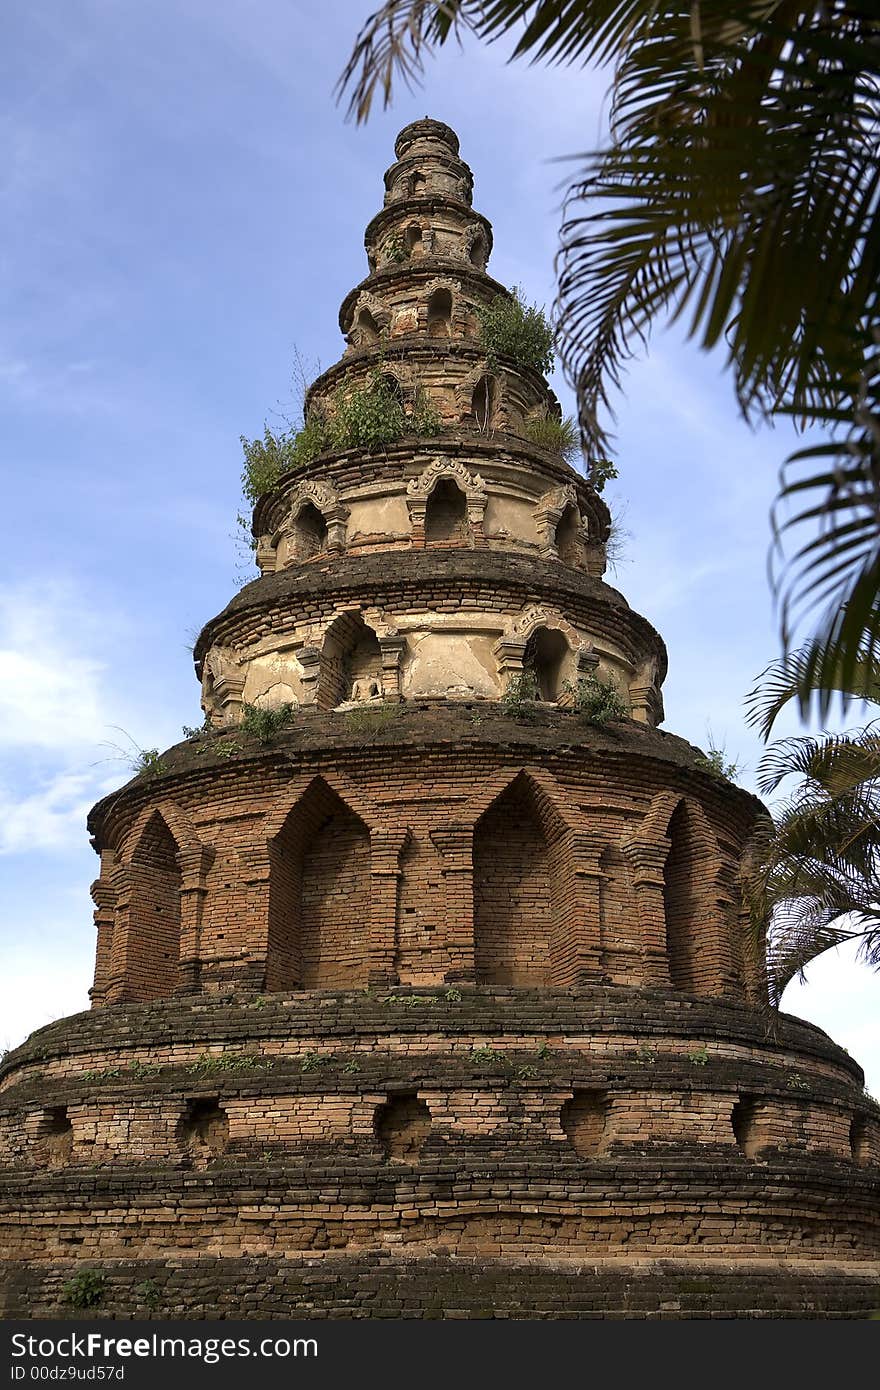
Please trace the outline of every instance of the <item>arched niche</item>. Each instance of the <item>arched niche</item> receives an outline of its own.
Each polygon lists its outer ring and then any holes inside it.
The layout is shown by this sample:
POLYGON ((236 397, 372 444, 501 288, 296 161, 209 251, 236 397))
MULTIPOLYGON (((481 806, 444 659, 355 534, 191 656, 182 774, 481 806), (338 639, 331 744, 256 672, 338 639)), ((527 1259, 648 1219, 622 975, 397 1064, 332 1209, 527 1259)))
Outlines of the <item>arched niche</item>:
POLYGON ((392 1162, 411 1163, 417 1162, 431 1129, 431 1115, 427 1104, 412 1093, 392 1096, 377 1109, 374 1119, 374 1132, 385 1159, 392 1162))
POLYGON ((404 230, 404 244, 411 260, 421 259, 424 254, 424 243, 422 229, 418 224, 411 224, 404 230))
POLYGON ((756 1096, 741 1093, 731 1109, 731 1125, 735 1143, 744 1156, 750 1159, 756 1157, 763 1145, 763 1137, 760 1124, 760 1102, 756 1096))
POLYGON ((620 842, 633 871, 643 943, 644 981, 694 994, 743 997, 746 985, 742 951, 738 949, 736 910, 738 894, 732 882, 733 866, 729 853, 723 850, 701 803, 672 790, 655 795, 641 825, 620 842))
POLYGON ((572 1097, 563 1105, 560 1116, 561 1126, 571 1146, 580 1158, 596 1157, 604 1148, 608 1109, 608 1095, 604 1090, 576 1090, 572 1097))
POLYGON ((420 196, 425 193, 427 184, 427 178, 422 172, 414 171, 407 177, 405 190, 407 197, 411 198, 420 196))
POLYGON ((355 321, 355 333, 357 345, 361 347, 366 347, 378 344, 380 337, 380 330, 376 319, 368 308, 362 307, 357 313, 355 321))
POLYGON ((563 693, 566 680, 570 679, 571 650, 564 634, 557 628, 538 626, 532 631, 527 640, 523 660, 523 671, 533 679, 537 699, 547 702, 556 702, 563 693))
POLYGON ((424 545, 428 539, 428 512, 431 508, 431 541, 466 539, 468 543, 481 544, 483 537, 483 523, 488 497, 485 485, 480 475, 471 472, 461 460, 436 457, 423 471, 419 477, 411 479, 407 485, 407 506, 410 514, 413 544, 424 545), (466 515, 462 517, 460 495, 464 498, 466 515))
POLYGON ((278 550, 278 568, 305 561, 327 550, 340 550, 344 549, 348 510, 340 500, 335 487, 327 481, 316 479, 307 479, 296 484, 290 495, 290 509, 282 526, 272 539, 278 550))
POLYGON ((305 500, 301 504, 297 513, 292 519, 292 531, 291 544, 292 558, 303 561, 323 552, 326 548, 328 533, 328 525, 323 513, 313 501, 305 500))
POLYGON ((327 629, 321 649, 317 695, 317 703, 320 708, 332 709, 351 700, 360 701, 383 698, 384 690, 382 652, 376 632, 367 625, 360 613, 352 612, 339 615, 327 629))
POLYGON ((71 1160, 74 1142, 73 1127, 66 1104, 46 1108, 40 1116, 36 1134, 38 1161, 43 1163, 47 1168, 58 1168, 66 1166, 71 1160))
POLYGON ((481 432, 488 432, 494 428, 496 419, 499 393, 497 379, 492 375, 487 373, 480 376, 473 388, 471 395, 469 415, 481 432))
POLYGON ((236 722, 242 703, 246 672, 237 653, 229 648, 213 647, 205 658, 202 675, 202 690, 201 707, 213 726, 220 727, 236 722))
POLYGON ((305 989, 356 988, 367 983, 369 971, 368 925, 370 918, 370 834, 363 820, 323 778, 315 778, 290 810, 277 833, 269 840, 269 885, 266 989, 272 993, 290 988, 305 989))
POLYGON ((173 994, 180 982, 181 912, 182 877, 179 862, 179 846, 162 813, 156 809, 145 823, 130 859, 130 892, 124 991, 127 1001, 143 1002, 173 994))
POLYGON ((699 981, 700 949, 700 920, 701 902, 699 862, 702 857, 693 814, 683 799, 677 805, 666 829, 670 845, 663 869, 663 890, 667 948, 671 984, 674 989, 697 993, 699 981))
POLYGON ((452 294, 449 288, 442 286, 433 290, 428 299, 426 321, 428 336, 436 338, 450 337, 453 306, 452 294))
POLYGON ((562 563, 574 568, 582 567, 584 557, 584 551, 581 516, 576 503, 569 503, 564 509, 554 530, 554 543, 558 557, 562 563))
POLYGON ((424 532, 426 543, 439 542, 466 541, 469 535, 468 504, 466 494, 458 485, 455 479, 447 476, 439 478, 427 498, 425 513, 424 532))
POLYGON ((517 987, 533 987, 550 983, 568 917, 568 879, 571 866, 565 827, 529 776, 521 772, 504 788, 476 822, 473 838, 474 956, 477 983, 517 987))
POLYGON ((471 264, 479 270, 484 270, 488 261, 489 247, 483 228, 477 227, 471 229, 467 236, 466 243, 466 255, 471 264))
POLYGON ((227 1148, 229 1136, 229 1121, 227 1111, 220 1105, 219 1097, 199 1097, 187 1101, 185 1110, 178 1123, 176 1134, 178 1146, 196 1161, 206 1163, 220 1156, 227 1148))

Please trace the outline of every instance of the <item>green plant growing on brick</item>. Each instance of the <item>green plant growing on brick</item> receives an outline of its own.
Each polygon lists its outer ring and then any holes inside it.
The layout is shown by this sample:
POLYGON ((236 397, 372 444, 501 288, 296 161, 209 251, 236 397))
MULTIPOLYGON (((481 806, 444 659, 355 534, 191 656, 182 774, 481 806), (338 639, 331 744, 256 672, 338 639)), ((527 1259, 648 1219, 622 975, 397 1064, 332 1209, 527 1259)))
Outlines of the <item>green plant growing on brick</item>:
POLYGON ((729 759, 724 746, 718 747, 710 741, 707 751, 699 755, 698 764, 704 770, 715 776, 732 782, 744 769, 743 765, 736 761, 729 759))
POLYGON ((542 1061, 551 1055, 551 1050, 549 1046, 546 1042, 541 1042, 534 1050, 534 1056, 542 1061))
POLYGON ((198 726, 190 726, 182 725, 182 731, 184 738, 189 742, 195 742, 205 738, 213 732, 213 726, 209 715, 206 714, 202 724, 198 726))
POLYGON ((129 1063, 127 1070, 128 1074, 134 1079, 143 1079, 153 1077, 159 1074, 160 1070, 159 1066, 145 1063, 137 1059, 129 1063))
POLYGON ((353 1074, 357 1073, 361 1070, 360 1063, 356 1057, 351 1057, 346 1063, 342 1070, 344 1074, 353 1074))
POLYGON ((525 712, 528 705, 539 699, 539 692, 536 678, 533 672, 525 670, 509 677, 505 690, 501 697, 500 704, 506 714, 514 718, 521 717, 525 712))
POLYGON ((648 1064, 652 1065, 656 1063, 658 1059, 658 1053, 654 1048, 647 1044, 641 1044, 638 1049, 637 1056, 639 1060, 648 1064))
POLYGON ((382 701, 374 703, 358 705, 344 713, 346 723, 351 730, 366 736, 373 736, 392 726, 400 717, 403 712, 403 706, 397 702, 382 701))
POLYGON ((477 308, 481 340, 490 370, 496 370, 501 358, 511 361, 521 368, 545 374, 551 371, 553 366, 553 332, 542 306, 526 304, 520 287, 514 287, 510 295, 497 295, 488 306, 477 308))
POLYGON ((400 264, 410 259, 410 252, 402 235, 394 234, 386 240, 383 248, 386 260, 392 263, 400 264))
POLYGON ((411 410, 407 417, 409 432, 422 437, 434 437, 442 432, 442 421, 440 415, 432 405, 423 387, 419 386, 416 390, 411 410))
POLYGON ((577 426, 572 417, 559 418, 545 408, 539 412, 527 418, 524 424, 525 437, 538 447, 561 457, 567 462, 572 463, 580 454, 580 440, 577 426))
POLYGON ((688 1054, 689 1061, 694 1065, 705 1066, 709 1060, 709 1053, 707 1047, 704 1045, 700 1047, 692 1050, 688 1054))
POLYGON ((64 1283, 62 1290, 62 1300, 70 1306, 80 1309, 98 1306, 103 1300, 107 1290, 107 1278, 103 1272, 92 1269, 82 1269, 64 1283))
POLYGON ((305 1051, 300 1058, 300 1070, 305 1073, 311 1072, 319 1069, 324 1066, 331 1060, 328 1055, 319 1053, 314 1051, 305 1051))
POLYGON ((149 779, 163 775, 167 772, 167 765, 157 748, 141 749, 132 760, 132 766, 136 774, 143 776, 149 779))
POLYGON ((243 745, 237 740, 233 739, 228 741, 219 742, 212 751, 219 757, 225 759, 230 758, 236 754, 244 751, 243 745))
POLYGON ((314 409, 300 429, 288 428, 276 432, 265 423, 263 436, 251 439, 241 435, 244 463, 241 479, 243 496, 251 506, 274 489, 283 475, 289 471, 302 468, 330 447, 330 436, 325 418, 320 411, 314 409))
POLYGON ((275 741, 282 731, 293 723, 296 716, 296 706, 288 702, 272 708, 264 708, 249 704, 243 705, 243 716, 240 725, 242 732, 257 739, 262 745, 275 741))
POLYGON ((596 493, 601 493, 608 482, 617 479, 619 475, 617 467, 606 459, 596 459, 591 463, 588 474, 588 480, 596 493))
POLYGON ((453 986, 445 991, 443 998, 450 1003, 460 1002, 462 998, 462 992, 453 986))
POLYGON ((407 995, 390 995, 385 999, 387 1004, 396 1005, 408 1008, 413 1008, 421 1006, 436 1006, 441 1001, 437 995, 409 994, 407 995))
POLYGON ((522 1064, 515 1069, 515 1077, 520 1080, 532 1079, 538 1075, 538 1069, 532 1064, 522 1064))
POLYGON ((487 1046, 477 1046, 471 1050, 471 1060, 478 1066, 492 1066, 505 1065, 507 1060, 504 1051, 487 1046))
POLYGON ((573 708, 584 721, 600 727, 610 722, 621 721, 629 718, 631 713, 614 682, 603 680, 596 676, 590 676, 579 679, 576 685, 566 681, 565 688, 571 697, 573 708))
POLYGON ((224 1053, 222 1054, 202 1054, 186 1068, 187 1073, 194 1075, 224 1073, 238 1073, 264 1069, 272 1064, 254 1054, 242 1053, 224 1053))
POLYGON ((155 1310, 159 1305, 161 1301, 161 1294, 158 1286, 153 1279, 149 1279, 142 1282, 135 1287, 135 1293, 139 1302, 144 1304, 151 1310, 155 1310))
POLYGON ((342 450, 358 448, 374 451, 396 442, 409 432, 407 416, 401 399, 383 375, 377 370, 372 372, 364 386, 340 387, 334 395, 329 430, 334 447, 342 450))

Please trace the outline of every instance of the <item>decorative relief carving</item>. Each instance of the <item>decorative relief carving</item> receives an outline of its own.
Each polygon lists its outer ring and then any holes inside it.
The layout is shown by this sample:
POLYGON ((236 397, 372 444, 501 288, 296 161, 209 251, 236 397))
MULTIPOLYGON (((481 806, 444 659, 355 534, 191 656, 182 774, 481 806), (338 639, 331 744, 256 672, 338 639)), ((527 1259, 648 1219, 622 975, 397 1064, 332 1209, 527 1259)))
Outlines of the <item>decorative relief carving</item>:
POLYGON ((483 501, 484 506, 487 494, 485 484, 480 475, 471 471, 461 460, 436 457, 416 479, 412 479, 407 485, 407 500, 426 500, 438 482, 443 478, 451 478, 459 485, 470 503, 483 501))
POLYGON ((235 722, 241 707, 246 674, 239 657, 232 648, 213 647, 205 659, 202 677, 202 709, 216 728, 235 722))
POLYGON ((455 399, 457 414, 462 421, 474 418, 474 394, 481 382, 485 379, 491 383, 487 402, 488 420, 479 422, 482 429, 490 429, 499 425, 503 427, 507 420, 505 404, 506 386, 504 371, 489 372, 486 365, 478 365, 455 385, 455 399))
POLYGON ((280 555, 281 567, 324 550, 344 550, 346 526, 349 513, 332 484, 319 480, 302 480, 290 492, 290 509, 284 522, 272 540, 277 547, 281 541, 286 541, 285 553, 280 555), (320 514, 327 535, 320 535, 312 528, 305 528, 300 521, 301 513, 311 504, 320 514))
POLYGON ((356 347, 368 346, 374 343, 379 335, 389 327, 391 316, 389 310, 385 304, 369 291, 364 291, 359 296, 352 311, 351 318, 347 331, 347 339, 350 345, 356 347), (360 320, 363 314, 365 321, 360 320))
POLYGON ((567 508, 574 507, 578 512, 580 537, 582 541, 586 539, 585 525, 578 508, 577 494, 573 485, 564 485, 549 491, 542 496, 534 512, 536 526, 542 555, 549 556, 557 554, 556 529, 567 508))
POLYGON ((413 539, 418 545, 425 542, 425 523, 429 500, 436 486, 444 480, 451 480, 464 496, 471 541, 481 542, 483 534, 483 520, 488 500, 485 484, 479 474, 471 471, 461 460, 436 457, 425 469, 419 477, 408 482, 406 500, 411 520, 413 539))

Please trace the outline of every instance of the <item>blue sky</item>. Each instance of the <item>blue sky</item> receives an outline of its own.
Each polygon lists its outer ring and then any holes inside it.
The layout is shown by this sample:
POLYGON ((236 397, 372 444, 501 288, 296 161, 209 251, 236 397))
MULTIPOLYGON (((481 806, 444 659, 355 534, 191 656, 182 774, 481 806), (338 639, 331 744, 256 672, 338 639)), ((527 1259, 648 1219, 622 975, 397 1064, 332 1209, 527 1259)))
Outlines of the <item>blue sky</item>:
MULTIPOLYGON (((337 306, 366 272, 362 230, 379 207, 395 134, 409 120, 428 113, 453 125, 476 176, 475 204, 495 225, 494 277, 550 304, 562 187, 569 166, 552 158, 591 147, 601 138, 605 108, 603 75, 505 64, 501 48, 451 48, 429 66, 421 93, 400 92, 390 113, 376 112, 365 129, 346 124, 331 92, 369 3, 320 4, 313 0, 31 0, 0 17, 0 434, 5 496, 0 567, 0 1046, 16 1044, 30 1029, 87 1005, 94 941, 88 886, 98 867, 83 826, 89 804, 129 776, 119 748, 167 746, 201 718, 189 651, 196 631, 250 574, 234 538, 241 464, 240 434, 257 434, 274 409, 290 403, 293 350, 326 367, 341 354, 337 306)), ((740 418, 719 364, 672 334, 659 333, 627 376, 616 438, 620 478, 608 495, 624 534, 624 558, 612 580, 663 633, 670 651, 666 726, 705 747, 708 731, 749 769, 739 780, 750 787, 760 748, 742 720, 742 696, 778 647, 766 572, 769 508, 789 441, 783 431, 752 433, 740 418)), ((875 1092, 880 1091, 880 1030, 875 1019, 880 980, 839 953, 811 966, 809 984, 787 992, 786 1008, 818 1022, 860 1059, 875 1092)), ((560 379, 556 388, 570 410, 572 397, 560 379)))

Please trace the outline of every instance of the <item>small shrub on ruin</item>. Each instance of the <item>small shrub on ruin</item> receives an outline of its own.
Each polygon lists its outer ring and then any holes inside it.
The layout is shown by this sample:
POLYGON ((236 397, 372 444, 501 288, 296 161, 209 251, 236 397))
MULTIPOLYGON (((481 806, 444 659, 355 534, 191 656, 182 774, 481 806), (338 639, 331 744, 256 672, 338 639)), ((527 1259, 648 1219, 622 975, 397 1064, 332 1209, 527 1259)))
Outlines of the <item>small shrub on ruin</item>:
POLYGON ((264 1069, 272 1064, 254 1054, 240 1053, 224 1053, 222 1054, 202 1054, 186 1068, 187 1073, 193 1075, 209 1075, 219 1073, 240 1073, 264 1069))
POLYGON ((243 705, 243 717, 240 725, 242 732, 253 737, 263 744, 271 743, 293 722, 296 714, 296 706, 288 702, 273 708, 264 708, 249 704, 243 705))
POLYGON ((166 764, 157 748, 141 749, 132 757, 131 765, 136 774, 150 778, 163 775, 167 770, 166 764))
POLYGON ((409 432, 422 437, 432 437, 438 435, 442 429, 442 422, 438 413, 431 404, 426 392, 420 385, 416 391, 411 411, 408 417, 409 432))
POLYGON ((62 1292, 63 1301, 70 1306, 77 1308, 95 1307, 102 1302, 107 1290, 107 1279, 103 1272, 91 1269, 84 1269, 79 1271, 63 1285, 62 1292))
POLYGON ((327 1064, 330 1059, 327 1055, 318 1053, 313 1051, 307 1051, 301 1055, 301 1063, 300 1070, 305 1073, 311 1072, 317 1070, 327 1064))
POLYGON ((327 427, 333 447, 342 450, 358 448, 374 451, 395 443, 406 435, 433 436, 440 432, 440 418, 430 405, 421 387, 416 393, 412 411, 408 415, 399 395, 378 368, 371 373, 365 385, 351 388, 340 387, 334 395, 333 410, 327 427))
POLYGON ((743 771, 743 766, 736 761, 728 758, 724 747, 716 747, 711 742, 708 750, 698 758, 699 764, 703 770, 715 776, 732 781, 743 771))
POLYGON ((532 415, 525 421, 524 428, 525 437, 538 447, 561 457, 567 462, 572 463, 580 454, 580 440, 577 426, 572 417, 558 418, 545 408, 538 414, 532 415))
POLYGON ((149 1309, 154 1310, 161 1303, 161 1294, 158 1286, 153 1280, 149 1279, 142 1282, 135 1287, 135 1293, 139 1302, 145 1304, 149 1309))
POLYGON ((384 245, 385 259, 391 263, 400 264, 410 259, 410 252, 402 235, 396 234, 388 238, 384 245))
POLYGON ((200 726, 190 726, 182 725, 182 731, 184 738, 189 742, 196 742, 206 737, 213 732, 213 726, 209 715, 205 714, 203 722, 200 726))
POLYGON ((553 369, 553 332, 543 308, 525 303, 521 289, 515 286, 510 296, 497 295, 488 306, 477 308, 481 339, 490 369, 496 369, 501 358, 511 361, 521 368, 545 374, 553 369))
POLYGON ((488 1066, 495 1067, 505 1064, 507 1060, 504 1051, 487 1046, 479 1046, 473 1048, 471 1052, 472 1061, 478 1066, 488 1066))
POLYGON ((302 468, 330 446, 327 424, 319 411, 313 411, 301 429, 284 429, 276 433, 266 423, 262 438, 249 439, 243 435, 241 440, 244 456, 244 466, 241 477, 243 496, 252 505, 273 490, 283 474, 291 470, 302 468))
POLYGON ((605 681, 593 675, 579 680, 575 686, 567 682, 565 688, 571 696, 573 708, 586 722, 599 726, 612 722, 628 719, 632 712, 622 697, 616 684, 611 681, 605 681))
POLYGON ((403 706, 398 702, 378 702, 358 705, 345 712, 345 720, 350 729, 368 738, 377 734, 390 727, 399 719, 403 712, 403 706))
POLYGON ((536 678, 532 672, 528 670, 515 674, 510 677, 500 701, 502 708, 507 715, 515 718, 521 716, 530 703, 539 699, 539 693, 536 678))

